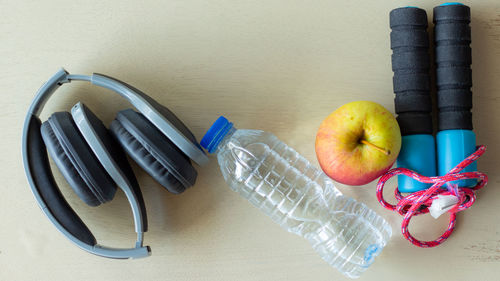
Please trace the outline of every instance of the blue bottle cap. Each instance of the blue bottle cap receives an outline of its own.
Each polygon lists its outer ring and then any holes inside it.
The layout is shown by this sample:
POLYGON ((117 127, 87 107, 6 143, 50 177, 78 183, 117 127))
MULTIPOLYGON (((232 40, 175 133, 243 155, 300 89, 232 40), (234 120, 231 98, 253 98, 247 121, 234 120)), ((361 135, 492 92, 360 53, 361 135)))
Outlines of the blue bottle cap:
POLYGON ((220 116, 213 124, 208 130, 202 139, 200 143, 202 147, 206 149, 210 153, 214 153, 217 147, 222 140, 230 130, 233 126, 233 123, 229 122, 224 116, 220 116))

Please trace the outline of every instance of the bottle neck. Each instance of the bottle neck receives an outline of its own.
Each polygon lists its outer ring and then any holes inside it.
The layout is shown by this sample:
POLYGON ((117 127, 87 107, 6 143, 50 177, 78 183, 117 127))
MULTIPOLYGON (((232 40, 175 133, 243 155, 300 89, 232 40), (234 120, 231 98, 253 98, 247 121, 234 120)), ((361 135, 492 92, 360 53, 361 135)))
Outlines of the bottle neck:
POLYGON ((227 144, 237 129, 233 126, 225 133, 225 134, 220 141, 214 151, 215 154, 218 154, 223 147, 227 144))

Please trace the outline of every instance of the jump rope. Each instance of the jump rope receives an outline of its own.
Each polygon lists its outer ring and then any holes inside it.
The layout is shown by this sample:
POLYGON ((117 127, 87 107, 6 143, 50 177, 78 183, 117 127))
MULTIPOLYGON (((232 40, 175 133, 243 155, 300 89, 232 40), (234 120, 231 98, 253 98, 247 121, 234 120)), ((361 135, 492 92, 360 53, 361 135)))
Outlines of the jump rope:
POLYGON ((477 160, 486 150, 484 145, 477 146, 472 124, 472 94, 471 51, 470 8, 460 3, 447 3, 434 8, 433 15, 438 117, 438 132, 434 139, 432 120, 432 105, 430 93, 430 77, 429 36, 427 30, 427 15, 424 9, 413 7, 398 8, 390 12, 390 16, 393 80, 393 86, 395 94, 395 108, 402 136, 402 146, 397 161, 398 168, 390 170, 379 179, 376 192, 378 201, 384 207, 404 216, 401 227, 403 236, 414 245, 425 248, 437 246, 444 242, 453 232, 456 224, 456 213, 472 206, 476 198, 475 191, 485 186, 488 180, 486 174, 477 171, 477 160), (431 212, 450 212, 450 217, 447 230, 437 239, 430 241, 421 241, 412 236, 408 230, 408 226, 413 216, 431 212), (398 185, 395 190, 396 205, 389 204, 383 197, 384 184, 393 176, 398 176, 398 185), (405 197, 401 193, 411 193, 405 197))

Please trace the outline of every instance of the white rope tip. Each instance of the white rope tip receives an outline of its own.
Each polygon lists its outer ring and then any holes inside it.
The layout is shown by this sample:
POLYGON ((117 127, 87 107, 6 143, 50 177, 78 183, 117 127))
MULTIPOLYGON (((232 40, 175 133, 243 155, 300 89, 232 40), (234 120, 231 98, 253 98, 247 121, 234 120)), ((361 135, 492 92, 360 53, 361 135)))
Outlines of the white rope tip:
POLYGON ((457 204, 459 203, 459 199, 457 196, 451 195, 437 195, 437 199, 433 200, 431 205, 429 208, 428 207, 430 215, 436 219, 440 216, 445 213, 451 209, 457 204))

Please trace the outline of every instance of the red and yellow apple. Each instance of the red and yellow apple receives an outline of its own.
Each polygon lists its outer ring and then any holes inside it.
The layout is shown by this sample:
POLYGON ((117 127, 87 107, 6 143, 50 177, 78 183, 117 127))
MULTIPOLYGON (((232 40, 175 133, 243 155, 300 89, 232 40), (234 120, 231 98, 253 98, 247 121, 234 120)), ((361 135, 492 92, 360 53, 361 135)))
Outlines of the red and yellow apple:
POLYGON ((396 120, 392 113, 377 103, 368 101, 356 101, 344 105, 332 112, 321 124, 317 133, 315 146, 317 158, 322 169, 329 177, 338 182, 348 185, 364 185, 374 180, 391 168, 399 153, 401 146, 401 138, 400 129, 396 120))

